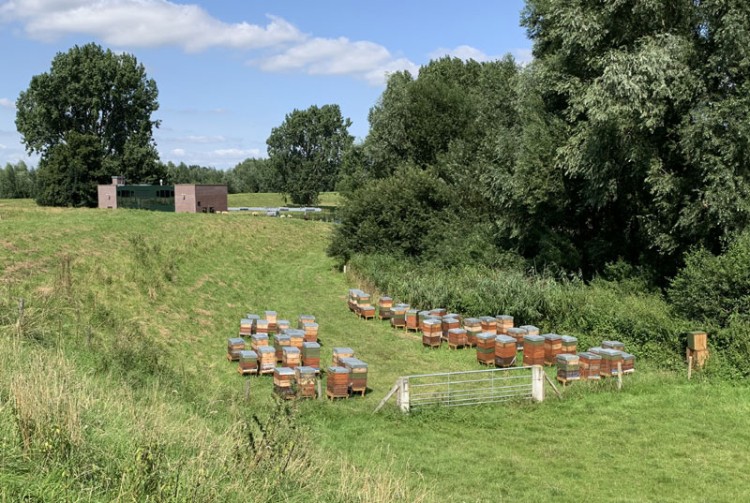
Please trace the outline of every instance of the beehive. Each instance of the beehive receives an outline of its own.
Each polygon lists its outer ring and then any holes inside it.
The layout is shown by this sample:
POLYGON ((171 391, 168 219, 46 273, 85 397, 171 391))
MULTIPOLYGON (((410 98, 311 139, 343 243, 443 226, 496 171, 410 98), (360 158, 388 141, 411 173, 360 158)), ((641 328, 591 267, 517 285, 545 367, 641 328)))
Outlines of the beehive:
POLYGON ((352 348, 344 347, 334 347, 332 355, 332 362, 333 366, 340 366, 341 364, 340 360, 343 358, 352 357, 354 356, 354 351, 352 348))
POLYGON ((516 341, 517 346, 517 350, 522 350, 524 342, 524 336, 529 335, 524 328, 516 327, 512 327, 505 330, 508 336, 514 337, 516 341))
POLYGON ((496 315, 497 325, 497 333, 507 335, 507 330, 514 327, 514 318, 509 315, 496 315))
POLYGON ((577 354, 577 338, 572 336, 566 335, 562 335, 562 354, 577 354))
POLYGON ((379 318, 384 320, 391 319, 393 314, 392 310, 393 306, 393 298, 385 296, 379 299, 378 304, 378 314, 379 318))
POLYGON ((267 334, 260 333, 251 335, 251 344, 252 350, 257 351, 262 346, 269 346, 269 340, 267 334))
POLYGON ((497 321, 495 317, 489 316, 484 316, 479 318, 480 320, 482 332, 497 335, 497 321))
POLYGON ((634 367, 635 360, 635 356, 629 353, 625 352, 621 352, 622 356, 622 368, 623 374, 629 374, 634 373, 635 368, 634 367))
POLYGON ((239 331, 240 336, 248 336, 252 335, 253 331, 253 320, 247 318, 243 318, 240 322, 240 326, 239 331))
POLYGON ((305 366, 311 367, 316 369, 320 369, 320 345, 316 342, 304 342, 302 349, 302 364, 305 366))
POLYGON ((453 318, 457 319, 459 323, 459 328, 458 326, 459 329, 463 321, 463 317, 461 314, 457 313, 447 313, 443 318, 443 319, 448 318, 453 318))
MULTIPOLYGON (((601 348, 597 353, 602 357, 600 371, 600 376, 616 376, 618 372, 617 363, 623 363, 622 352, 618 350, 609 348, 601 348)), ((594 352, 594 348, 593 348, 589 351, 594 352)))
POLYGON ((404 304, 398 304, 392 308, 392 315, 390 321, 392 327, 397 328, 402 328, 406 327, 407 323, 407 316, 408 306, 404 304))
POLYGON ((448 341, 449 331, 453 329, 460 329, 460 320, 454 317, 444 316, 441 321, 442 333, 443 340, 448 341))
POLYGON ((417 315, 418 317, 418 329, 422 331, 424 321, 433 316, 431 316, 429 311, 419 311, 417 315))
POLYGON ((442 340, 442 321, 435 318, 426 318, 422 325, 422 339, 423 345, 430 347, 440 347, 442 340))
POLYGON ((258 320, 261 319, 259 315, 251 313, 247 313, 249 314, 246 314, 245 319, 250 320, 251 324, 251 334, 256 333, 257 323, 258 320))
POLYGON ((556 355, 557 376, 557 380, 564 383, 571 381, 575 381, 580 379, 579 359, 578 355, 568 354, 561 354, 556 355))
POLYGON ((268 322, 268 333, 274 334, 277 333, 277 313, 274 311, 265 311, 265 318, 268 322))
POLYGON ((476 346, 476 337, 482 332, 481 327, 481 321, 477 318, 465 318, 463 321, 463 327, 467 334, 467 344, 472 347, 476 346))
POLYGON ((301 365, 301 353, 299 348, 292 346, 286 346, 282 348, 282 366, 285 367, 294 368, 301 365))
POLYGON ((271 346, 261 346, 255 351, 258 353, 259 365, 259 369, 260 373, 269 373, 273 372, 277 362, 276 358, 275 349, 271 346))
POLYGON ((374 306, 369 305, 367 306, 360 306, 359 309, 359 314, 361 318, 368 319, 373 319, 375 316, 376 311, 374 306))
POLYGON ((283 355, 283 347, 291 346, 291 339, 288 335, 282 334, 274 336, 274 346, 277 362, 281 362, 283 355))
POLYGON ((239 361, 239 352, 246 349, 246 344, 244 338, 230 338, 227 342, 227 359, 231 361, 239 361))
POLYGON ((481 332, 476 338, 476 356, 479 363, 486 365, 494 365, 495 357, 495 342, 496 334, 489 332, 481 332))
POLYGON ((290 338, 290 345, 299 349, 301 349, 304 341, 305 341, 305 336, 306 334, 304 330, 296 329, 288 329, 283 333, 290 338))
POLYGON ((556 356, 562 353, 562 338, 560 335, 551 333, 541 335, 544 339, 544 363, 547 365, 554 365, 556 362, 556 356))
POLYGON ((602 359, 600 355, 590 352, 583 352, 578 353, 579 359, 579 368, 581 380, 600 380, 601 363, 602 359))
POLYGON ((604 342, 603 340, 601 347, 605 349, 611 349, 619 351, 624 351, 624 345, 622 342, 613 340, 605 340, 604 342))
POLYGON ((506 368, 511 366, 515 363, 517 354, 515 337, 501 334, 496 336, 495 341, 494 363, 496 367, 506 368))
POLYGON ((295 379, 297 386, 297 393, 299 397, 306 398, 312 398, 316 397, 316 374, 317 370, 315 368, 307 366, 300 366, 295 368, 295 379))
POLYGON ((545 357, 544 338, 538 335, 532 335, 528 334, 524 336, 523 347, 523 366, 536 365, 543 365, 545 357))
POLYGON ((277 332, 279 333, 283 333, 287 330, 291 328, 291 325, 289 320, 282 319, 284 320, 278 320, 277 325, 277 332))
POLYGON ((317 342, 318 340, 319 325, 314 322, 305 322, 302 326, 304 333, 303 337, 305 342, 317 342))
POLYGON ((540 331, 538 327, 531 325, 524 325, 519 328, 521 328, 525 330, 527 335, 539 335, 540 331))
POLYGON ((307 314, 302 314, 298 316, 297 324, 297 328, 300 329, 304 329, 305 322, 306 323, 313 323, 317 322, 315 316, 307 314))
POLYGON ((342 366, 330 366, 327 371, 326 393, 329 398, 337 398, 348 397, 349 393, 349 369, 342 366))
POLYGON ((363 396, 366 391, 367 386, 368 366, 366 363, 356 358, 350 357, 350 358, 341 358, 341 364, 349 370, 349 387, 353 393, 361 393, 363 396))
POLYGON ((257 373, 258 367, 258 355, 255 351, 247 350, 243 350, 239 352, 239 362, 238 369, 239 373, 243 374, 252 374, 257 373))
POLYGON ((293 398, 295 393, 294 387, 295 373, 293 369, 286 367, 279 367, 274 369, 273 379, 274 381, 274 392, 284 398, 293 398))
POLYGON ((256 321, 256 333, 261 334, 268 334, 270 333, 268 320, 262 319, 256 321))
POLYGON ((430 315, 435 317, 437 318, 441 318, 447 314, 447 310, 443 308, 435 308, 429 311, 430 315))
POLYGON ((687 334, 687 347, 694 351, 700 351, 707 350, 707 336, 706 332, 700 331, 694 331, 687 334))
POLYGON ((468 344, 468 340, 467 333, 464 329, 460 328, 451 328, 448 332, 447 343, 448 341, 449 348, 453 348, 466 347, 468 344))
POLYGON ((358 300, 361 293, 364 293, 358 289, 350 289, 348 299, 348 306, 350 310, 356 312, 358 305, 358 300))

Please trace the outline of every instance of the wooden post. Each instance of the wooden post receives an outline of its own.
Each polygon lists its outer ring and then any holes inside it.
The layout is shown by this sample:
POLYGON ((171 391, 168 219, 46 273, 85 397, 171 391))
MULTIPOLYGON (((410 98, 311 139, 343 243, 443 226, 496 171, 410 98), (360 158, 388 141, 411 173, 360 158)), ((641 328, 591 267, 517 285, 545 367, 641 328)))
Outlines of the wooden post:
POLYGON ((543 367, 539 365, 533 365, 532 368, 532 398, 534 401, 541 402, 544 400, 544 375, 545 375, 543 367))
POLYGON ((549 378, 545 372, 544 376, 546 380, 552 387, 559 399, 563 398, 561 393, 557 388, 553 381, 549 378))
POLYGON ((690 380, 692 376, 693 362, 693 356, 691 355, 689 356, 688 357, 688 380, 690 380))
POLYGON ((376 408, 373 413, 377 413, 394 394, 399 390, 400 384, 400 380, 396 382, 396 383, 387 394, 381 401, 376 408))
POLYGON ((622 385, 622 362, 618 361, 617 365, 618 377, 617 389, 621 391, 622 385))
POLYGON ((399 395, 399 405, 401 412, 408 413, 410 409, 409 384, 407 378, 400 378, 399 395))
POLYGON ((319 378, 316 378, 316 383, 318 399, 321 400, 323 400, 323 396, 321 386, 322 386, 321 382, 323 381, 319 378))

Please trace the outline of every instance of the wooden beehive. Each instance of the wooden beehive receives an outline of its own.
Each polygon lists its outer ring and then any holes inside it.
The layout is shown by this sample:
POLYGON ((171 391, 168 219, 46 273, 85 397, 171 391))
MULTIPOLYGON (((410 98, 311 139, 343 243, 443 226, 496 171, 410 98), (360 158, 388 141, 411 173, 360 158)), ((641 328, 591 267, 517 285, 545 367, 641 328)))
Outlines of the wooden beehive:
POLYGON ((305 366, 311 367, 316 369, 320 369, 320 345, 316 342, 304 342, 302 349, 302 364, 305 366))
POLYGON ((619 341, 611 340, 606 340, 602 342, 601 347, 605 349, 611 349, 619 351, 624 351, 625 348, 623 343, 619 341))
POLYGON ((300 366, 295 368, 295 379, 297 386, 297 393, 299 397, 306 398, 315 398, 317 395, 316 386, 317 382, 317 369, 309 366, 300 366))
POLYGON ((274 334, 277 333, 277 313, 274 311, 265 311, 265 318, 268 322, 268 333, 274 334))
POLYGON ((315 316, 306 314, 302 314, 298 316, 297 328, 300 329, 304 329, 305 322, 306 323, 313 323, 317 322, 315 316))
POLYGON ((242 336, 248 336, 252 335, 253 331, 253 320, 247 318, 243 318, 240 322, 239 335, 242 336))
POLYGON ((486 365, 494 365, 495 357, 495 342, 496 334, 492 332, 481 332, 476 338, 476 356, 479 363, 486 365))
POLYGON ((423 345, 430 347, 440 347, 442 340, 442 321, 436 318, 428 318, 424 320, 422 328, 422 339, 423 345))
POLYGON ((306 334, 304 330, 296 329, 287 329, 284 334, 290 338, 290 345, 299 349, 301 349, 304 341, 305 341, 305 336, 306 334))
POLYGON ((379 299, 378 304, 378 315, 381 320, 391 319, 393 314, 392 310, 393 306, 393 298, 385 296, 379 299))
POLYGON ((239 352, 246 349, 246 344, 244 338, 229 338, 227 342, 227 359, 231 361, 239 361, 239 352))
POLYGON ((494 363, 496 367, 505 368, 511 367, 515 364, 517 352, 516 347, 516 339, 510 336, 501 334, 495 337, 495 342, 494 363))
POLYGON ((506 330, 506 335, 513 337, 516 341, 517 346, 517 350, 522 350, 524 342, 524 336, 529 335, 524 328, 516 327, 512 327, 507 329, 506 330))
POLYGON ((294 386, 295 382, 295 373, 293 369, 286 367, 278 367, 274 369, 273 377, 274 381, 274 392, 285 399, 294 398, 295 392, 294 386))
POLYGON ((282 366, 285 367, 294 368, 301 365, 301 352, 299 348, 292 346, 286 346, 282 348, 282 366))
POLYGON ((319 325, 314 322, 305 322, 303 325, 304 335, 303 337, 305 342, 318 342, 318 337, 319 325))
POLYGON ((255 351, 258 353, 259 367, 259 373, 264 374, 272 373, 275 367, 277 362, 276 358, 275 349, 271 346, 261 346, 255 351))
POLYGON ((476 337, 482 332, 481 327, 481 321, 477 318, 465 318, 463 321, 463 327, 467 334, 467 344, 472 347, 476 346, 476 337))
POLYGON ((361 293, 364 293, 358 289, 350 289, 348 299, 348 306, 351 311, 356 312, 358 305, 358 300, 361 293))
POLYGON ((424 321, 429 318, 433 318, 435 317, 431 316, 429 311, 420 311, 417 313, 418 321, 418 329, 422 331, 424 321))
POLYGON ((630 374, 634 373, 635 368, 634 367, 635 359, 635 355, 625 352, 621 351, 622 361, 622 368, 623 374, 630 374))
POLYGON ((247 350, 243 350, 239 352, 239 357, 238 372, 243 375, 250 374, 256 374, 258 370, 258 355, 255 351, 247 350))
POLYGON ((449 348, 455 349, 464 347, 468 346, 468 338, 467 333, 464 329, 460 328, 449 328, 447 340, 449 348))
POLYGON ((329 367, 327 371, 326 388, 326 393, 329 398, 341 398, 349 396, 349 369, 345 367, 336 365, 329 367))
POLYGON ((261 334, 255 334, 251 335, 251 346, 252 350, 256 351, 262 346, 268 346, 269 344, 268 334, 259 333, 261 334))
POLYGON ((392 308, 392 315, 390 321, 392 327, 397 328, 405 328, 407 324, 407 311, 409 310, 409 306, 405 304, 398 304, 392 308))
POLYGON ((557 360, 557 356, 562 353, 562 338, 560 335, 551 333, 541 335, 544 339, 544 351, 545 357, 543 362, 547 365, 555 365, 557 360))
POLYGON ((600 380, 601 364, 602 359, 600 355, 590 352, 583 352, 579 353, 578 352, 580 377, 581 380, 600 380))
POLYGON ((580 376, 579 359, 578 355, 560 353, 556 356, 557 376, 557 380, 564 383, 579 380, 580 376))
POLYGON ((332 354, 332 366, 341 366, 341 361, 340 363, 341 358, 354 357, 354 351, 352 348, 344 347, 334 347, 332 354))
POLYGON ((588 351, 598 354, 601 358, 600 375, 604 377, 617 375, 618 371, 617 362, 622 363, 623 360, 621 351, 619 350, 608 348, 592 348, 588 351))
POLYGON ((509 315, 498 315, 494 318, 496 318, 497 329, 497 333, 500 334, 507 335, 507 329, 514 327, 514 318, 509 315))
POLYGON ((291 328, 291 325, 289 320, 278 320, 277 325, 277 332, 283 334, 287 330, 291 328))
POLYGON ((461 326, 460 319, 453 317, 446 316, 441 319, 442 333, 443 340, 448 341, 449 331, 453 329, 460 329, 461 326))
POLYGON ((531 325, 524 325, 519 328, 521 328, 525 330, 527 335, 540 335, 540 331, 538 327, 531 325))
POLYGON ((577 338, 572 336, 566 335, 562 335, 562 354, 577 354, 577 338))
POLYGON ((274 336, 274 346, 277 362, 281 362, 283 355, 283 347, 291 346, 291 339, 288 335, 282 334, 274 336))
POLYGON ((686 350, 686 361, 690 361, 691 357, 694 365, 701 369, 704 366, 709 356, 709 349, 701 350, 694 350, 688 347, 686 350))
POLYGON ((707 350, 707 333, 702 331, 694 331, 687 334, 687 347, 694 351, 700 351, 707 350))
POLYGON ((374 319, 376 314, 376 310, 374 306, 369 305, 367 306, 360 306, 359 309, 359 315, 361 318, 368 319, 374 319))
POLYGON ((270 333, 269 324, 268 320, 262 319, 256 321, 256 333, 261 334, 268 334, 270 333))
POLYGON ((341 364, 349 370, 349 389, 354 393, 360 393, 364 396, 367 387, 368 365, 364 362, 356 358, 350 357, 350 358, 341 358, 341 364))
POLYGON ((497 321, 495 317, 489 316, 484 316, 479 318, 480 320, 482 332, 497 335, 497 321))
POLYGON ((543 365, 545 357, 544 338, 538 335, 530 335, 528 334, 524 336, 523 349, 523 366, 536 365, 543 365))
POLYGON ((257 322, 260 318, 261 319, 259 315, 251 313, 247 313, 249 314, 246 314, 245 319, 250 320, 251 324, 251 334, 256 332, 257 326, 257 322))
POLYGON ((447 310, 443 308, 435 308, 431 310, 430 309, 429 314, 432 316, 437 318, 441 318, 447 314, 447 310))

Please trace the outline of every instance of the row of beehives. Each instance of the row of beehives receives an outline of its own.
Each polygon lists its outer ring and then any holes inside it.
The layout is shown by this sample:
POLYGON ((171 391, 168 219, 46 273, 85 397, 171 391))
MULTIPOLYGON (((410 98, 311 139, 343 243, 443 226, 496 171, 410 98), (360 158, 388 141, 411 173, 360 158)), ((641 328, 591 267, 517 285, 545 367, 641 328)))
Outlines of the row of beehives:
MULTIPOLYGON (((634 372, 635 356, 624 351, 624 345, 618 341, 604 341, 602 345, 581 353, 577 352, 577 338, 570 336, 551 333, 540 335, 538 328, 532 325, 514 326, 514 317, 507 315, 487 316, 476 318, 464 318, 458 313, 448 313, 446 309, 418 310, 406 304, 395 304, 391 297, 380 297, 377 312, 380 319, 389 320, 393 327, 422 332, 422 345, 436 349, 445 343, 452 349, 475 347, 477 361, 482 364, 505 368, 517 365, 520 351, 523 365, 549 365, 557 367, 559 380, 565 382, 583 379, 597 379, 601 376, 617 375, 618 364, 624 374, 634 372)), ((367 319, 375 317, 370 295, 356 288, 349 291, 349 309, 367 319)))
MULTIPOLYGON (((265 311, 266 318, 262 319, 257 315, 249 314, 240 321, 240 337, 227 339, 227 360, 238 362, 238 372, 243 375, 273 374, 275 392, 285 397, 299 396, 303 397, 316 396, 315 390, 320 369, 320 345, 318 341, 318 326, 313 315, 302 315, 298 317, 297 328, 291 328, 288 320, 277 320, 276 311, 265 311), (245 339, 249 334, 251 342, 249 348, 245 339)), ((333 364, 328 370, 327 396, 332 398, 348 396, 349 392, 365 394, 367 382, 367 364, 354 357, 354 351, 349 348, 333 348, 333 364), (342 381, 346 381, 346 392, 342 394, 342 381)))

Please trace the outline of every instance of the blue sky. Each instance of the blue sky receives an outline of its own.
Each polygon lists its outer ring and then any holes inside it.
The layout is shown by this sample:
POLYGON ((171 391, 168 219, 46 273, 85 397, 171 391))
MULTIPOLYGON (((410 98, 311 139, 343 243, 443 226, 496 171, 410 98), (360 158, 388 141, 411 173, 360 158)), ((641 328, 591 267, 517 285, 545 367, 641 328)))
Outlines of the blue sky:
POLYGON ((15 126, 15 101, 34 75, 47 71, 55 54, 92 41, 111 49, 134 54, 158 85, 160 108, 154 117, 162 122, 154 137, 162 160, 228 168, 249 157, 266 157, 265 139, 290 111, 316 105, 339 103, 343 114, 354 122, 349 132, 361 140, 368 132, 367 114, 382 92, 387 72, 407 69, 414 73, 431 59, 448 54, 466 59, 491 60, 510 52, 520 61, 529 61, 531 43, 518 23, 524 0, 404 1, 306 0, 210 1, 122 0, 0 0, 0 165, 22 159, 35 166, 37 159, 27 157, 15 126))

